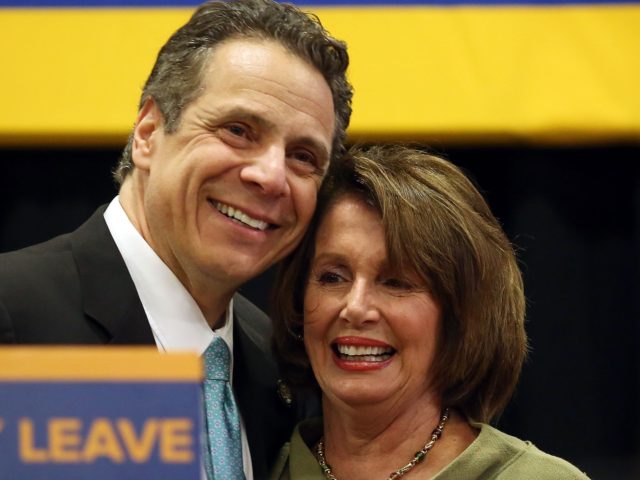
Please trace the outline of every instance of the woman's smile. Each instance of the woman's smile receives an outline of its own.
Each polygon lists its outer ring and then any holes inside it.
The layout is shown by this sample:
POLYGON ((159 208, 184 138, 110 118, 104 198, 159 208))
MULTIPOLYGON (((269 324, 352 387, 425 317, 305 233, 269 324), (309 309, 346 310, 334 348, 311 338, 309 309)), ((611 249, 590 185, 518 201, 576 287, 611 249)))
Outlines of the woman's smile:
POLYGON ((380 369, 385 367, 390 363, 391 359, 396 352, 394 348, 387 344, 380 341, 362 337, 353 337, 340 337, 331 343, 331 348, 334 354, 334 360, 339 367, 348 370, 360 371, 380 369))

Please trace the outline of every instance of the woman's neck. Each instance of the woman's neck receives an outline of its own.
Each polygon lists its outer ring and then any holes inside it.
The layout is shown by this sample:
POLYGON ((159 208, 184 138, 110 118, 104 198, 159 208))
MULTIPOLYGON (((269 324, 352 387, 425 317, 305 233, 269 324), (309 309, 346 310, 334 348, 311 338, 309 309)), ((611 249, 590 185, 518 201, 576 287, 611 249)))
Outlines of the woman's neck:
MULTIPOLYGON (((362 480, 386 480, 390 473, 399 469, 411 461, 415 455, 430 439, 433 431, 440 422, 441 416, 441 406, 431 398, 416 401, 408 408, 394 408, 388 405, 377 407, 356 407, 334 406, 325 399, 323 403, 324 419, 324 446, 326 462, 332 467, 332 473, 339 479, 362 480)), ((424 461, 415 466, 411 471, 409 478, 430 478, 456 458, 475 438, 477 434, 463 417, 451 410, 450 418, 446 424, 441 437, 434 445, 424 461)))

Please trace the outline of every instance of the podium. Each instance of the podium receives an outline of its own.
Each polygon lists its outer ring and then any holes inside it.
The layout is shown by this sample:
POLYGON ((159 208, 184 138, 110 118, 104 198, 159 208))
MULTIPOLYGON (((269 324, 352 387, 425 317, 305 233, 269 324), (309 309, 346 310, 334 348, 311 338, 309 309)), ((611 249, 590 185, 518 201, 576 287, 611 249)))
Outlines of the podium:
POLYGON ((203 416, 201 381, 203 364, 196 354, 162 354, 150 347, 11 347, 0 347, 0 480, 200 480, 201 445, 203 416))

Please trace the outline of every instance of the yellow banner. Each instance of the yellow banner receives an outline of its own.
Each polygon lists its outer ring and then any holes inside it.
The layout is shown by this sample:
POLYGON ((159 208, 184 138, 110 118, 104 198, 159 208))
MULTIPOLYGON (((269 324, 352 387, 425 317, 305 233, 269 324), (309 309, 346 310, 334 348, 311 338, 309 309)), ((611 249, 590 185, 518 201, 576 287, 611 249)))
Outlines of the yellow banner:
POLYGON ((203 369, 201 360, 196 354, 186 353, 161 354, 155 347, 105 347, 65 346, 0 346, 0 381, 120 381, 201 382, 203 369))
MULTIPOLYGON (((354 113, 349 134, 351 140, 389 139, 434 142, 500 142, 577 143, 640 140, 640 5, 616 5, 612 6, 325 8, 312 9, 334 35, 348 41, 352 62, 349 75, 355 88, 354 113)), ((0 145, 123 145, 135 119, 139 93, 161 45, 174 30, 187 20, 193 9, 1 9, 0 14, 0 66, 0 145)))

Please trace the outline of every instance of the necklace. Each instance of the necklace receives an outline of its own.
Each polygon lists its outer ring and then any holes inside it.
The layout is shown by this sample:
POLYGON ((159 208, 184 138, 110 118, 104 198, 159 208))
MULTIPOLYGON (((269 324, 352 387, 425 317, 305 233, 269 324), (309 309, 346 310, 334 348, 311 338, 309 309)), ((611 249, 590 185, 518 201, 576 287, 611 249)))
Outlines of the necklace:
MULTIPOLYGON (((439 424, 433 431, 429 440, 420 451, 416 452, 415 456, 409 463, 390 474, 387 480, 397 480, 413 469, 416 465, 424 461, 427 455, 441 435, 446 423, 449 418, 449 408, 445 408, 441 415, 439 424)), ((317 460, 322 471, 326 479, 331 480, 339 480, 332 472, 331 468, 326 461, 324 450, 324 440, 322 437, 317 445, 316 452, 317 460)))

